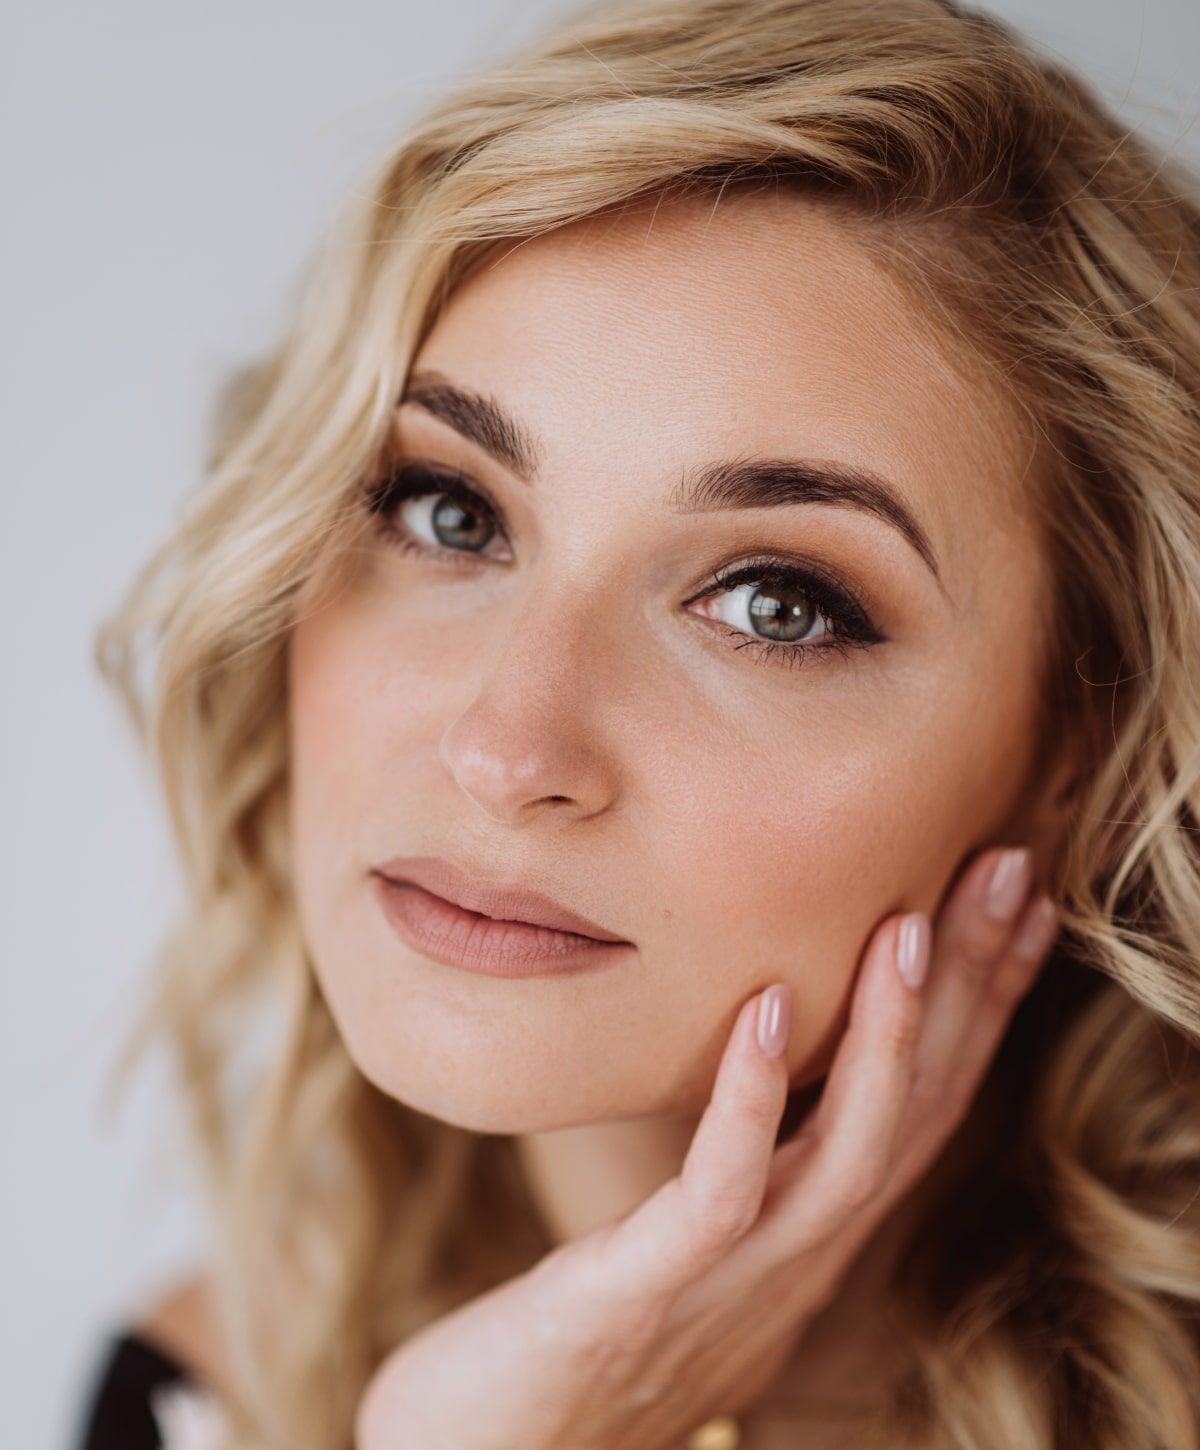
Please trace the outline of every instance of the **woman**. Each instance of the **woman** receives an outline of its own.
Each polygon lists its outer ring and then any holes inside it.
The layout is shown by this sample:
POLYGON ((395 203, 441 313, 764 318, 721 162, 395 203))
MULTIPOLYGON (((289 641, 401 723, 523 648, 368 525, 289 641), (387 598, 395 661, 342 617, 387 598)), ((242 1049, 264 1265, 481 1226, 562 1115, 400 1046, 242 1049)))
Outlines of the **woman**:
POLYGON ((401 140, 323 251, 288 338, 230 391, 205 488, 98 639, 99 660, 154 750, 188 882, 190 911, 166 943, 133 1047, 168 1033, 213 1189, 213 1262, 124 1336, 95 1399, 92 1445, 141 1354, 133 1406, 148 1437, 286 1449, 702 1447, 1200 1447, 1200 908, 1200 218, 1193 181, 1124 131, 1084 87, 987 18, 932 0, 641 0, 592 6, 508 64, 470 80, 401 140), (135 685, 142 629, 158 646, 149 698, 135 685), (253 1052, 259 1008, 274 1033, 253 1052))

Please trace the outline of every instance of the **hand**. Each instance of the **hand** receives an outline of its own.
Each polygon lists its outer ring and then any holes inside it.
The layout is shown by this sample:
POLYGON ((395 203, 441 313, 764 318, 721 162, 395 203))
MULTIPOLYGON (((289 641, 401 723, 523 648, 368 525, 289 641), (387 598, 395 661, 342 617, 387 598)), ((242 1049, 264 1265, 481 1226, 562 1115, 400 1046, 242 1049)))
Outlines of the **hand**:
POLYGON ((367 1386, 356 1415, 356 1450, 666 1450, 711 1417, 745 1409, 774 1381, 807 1323, 830 1302, 859 1251, 891 1208, 927 1169, 971 1104, 1018 1001, 1036 977, 1057 928, 1057 913, 1044 896, 1031 901, 1028 860, 1008 875, 1011 917, 997 920, 981 906, 1000 851, 987 851, 972 862, 939 910, 936 934, 924 913, 885 917, 866 944, 844 1033, 819 1100, 791 1138, 774 1145, 788 1090, 786 1055, 766 1057, 755 1041, 757 994, 742 1005, 723 1054, 712 1093, 679 1173, 626 1216, 555 1249, 529 1270, 423 1328, 385 1359, 367 1386), (907 986, 895 964, 900 940, 929 975, 921 990, 907 986))

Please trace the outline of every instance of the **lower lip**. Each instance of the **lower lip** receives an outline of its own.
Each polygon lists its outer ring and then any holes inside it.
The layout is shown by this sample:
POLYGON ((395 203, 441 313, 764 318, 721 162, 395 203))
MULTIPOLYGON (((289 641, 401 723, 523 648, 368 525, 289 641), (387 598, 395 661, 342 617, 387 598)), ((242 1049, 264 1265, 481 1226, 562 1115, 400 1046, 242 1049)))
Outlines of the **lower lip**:
POLYGON ((613 965, 633 944, 602 942, 592 938, 522 922, 498 920, 473 912, 411 883, 400 883, 376 874, 374 888, 389 923, 404 942, 434 960, 491 976, 522 977, 567 973, 613 965))

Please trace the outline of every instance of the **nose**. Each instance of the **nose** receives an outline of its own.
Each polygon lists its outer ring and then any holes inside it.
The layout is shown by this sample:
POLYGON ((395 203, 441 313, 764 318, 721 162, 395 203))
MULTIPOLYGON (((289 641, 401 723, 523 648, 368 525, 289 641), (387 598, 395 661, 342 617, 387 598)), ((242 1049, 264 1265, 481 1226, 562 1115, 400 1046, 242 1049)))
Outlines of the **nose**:
POLYGON ((617 767, 604 736, 601 676, 603 646, 596 633, 595 604, 586 605, 568 582, 551 598, 549 592, 532 591, 521 610, 495 624, 494 648, 478 653, 485 672, 467 707, 450 722, 440 739, 439 756, 462 790, 495 820, 513 825, 547 810, 584 819, 609 807, 616 791, 617 767))

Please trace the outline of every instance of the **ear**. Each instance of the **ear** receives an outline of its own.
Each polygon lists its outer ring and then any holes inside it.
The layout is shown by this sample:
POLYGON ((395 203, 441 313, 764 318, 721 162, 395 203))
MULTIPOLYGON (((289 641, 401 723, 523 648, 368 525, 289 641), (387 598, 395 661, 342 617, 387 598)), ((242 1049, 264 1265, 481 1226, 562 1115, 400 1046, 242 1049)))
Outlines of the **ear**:
POLYGON ((1030 787, 1023 840, 1032 847, 1040 879, 1048 879, 1051 865, 1059 858, 1062 844, 1078 806, 1083 786, 1089 773, 1083 763, 1085 755, 1080 737, 1076 735, 1064 735, 1043 762, 1030 787))

